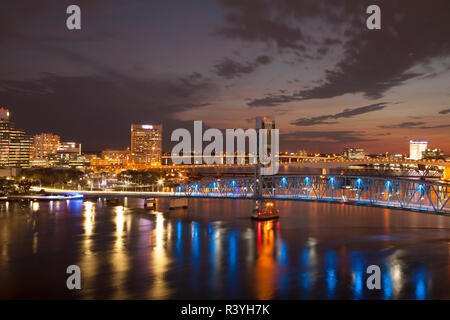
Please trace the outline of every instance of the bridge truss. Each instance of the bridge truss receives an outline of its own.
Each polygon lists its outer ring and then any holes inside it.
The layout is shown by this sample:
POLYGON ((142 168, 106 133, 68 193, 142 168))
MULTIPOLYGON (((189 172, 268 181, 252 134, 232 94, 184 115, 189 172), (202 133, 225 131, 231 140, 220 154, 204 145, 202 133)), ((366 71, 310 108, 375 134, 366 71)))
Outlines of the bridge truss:
MULTIPOLYGON (((298 175, 294 176, 262 176, 262 198, 267 199, 303 200, 333 202, 387 207, 432 212, 442 214, 450 214, 450 184, 420 180, 380 177, 327 175, 298 175)), ((179 186, 175 191, 174 196, 231 198, 254 199, 258 187, 256 178, 250 177, 242 177, 233 179, 218 179, 214 181, 208 181, 188 184, 179 186)))

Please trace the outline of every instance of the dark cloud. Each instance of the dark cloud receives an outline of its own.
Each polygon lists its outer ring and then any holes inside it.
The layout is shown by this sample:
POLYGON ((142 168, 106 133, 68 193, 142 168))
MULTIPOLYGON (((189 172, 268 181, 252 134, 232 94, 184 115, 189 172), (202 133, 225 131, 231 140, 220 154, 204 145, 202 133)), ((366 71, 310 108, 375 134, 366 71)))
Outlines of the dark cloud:
MULTIPOLYGON (((32 134, 38 133, 43 130, 53 132, 61 135, 63 140, 76 140, 81 142, 86 150, 96 150, 106 147, 125 147, 129 145, 129 128, 131 123, 142 123, 149 122, 154 123, 163 122, 166 138, 170 129, 187 126, 173 118, 179 112, 195 108, 206 106, 209 98, 214 95, 216 89, 212 82, 198 74, 194 74, 184 77, 173 77, 139 80, 130 78, 96 75, 72 77, 49 74, 44 74, 39 80, 10 81, 6 80, 0 81, 0 101, 11 109, 13 120, 20 127, 26 128, 32 134)), ((170 143, 170 139, 164 138, 165 144, 170 143)))
MULTIPOLYGON (((422 0, 410 0, 405 7, 405 1, 397 0, 380 2, 382 13, 382 30, 368 30, 365 26, 367 15, 364 10, 373 2, 362 0, 338 1, 327 0, 319 1, 297 0, 256 0, 252 1, 222 0, 222 4, 229 12, 227 16, 227 24, 221 31, 227 36, 252 41, 269 41, 281 47, 296 47, 300 44, 313 45, 312 34, 307 34, 306 27, 311 19, 318 19, 325 25, 332 25, 338 36, 318 42, 326 45, 318 49, 324 52, 341 41, 344 52, 342 59, 336 63, 334 67, 326 70, 324 83, 309 89, 302 89, 290 95, 281 95, 254 99, 248 105, 255 106, 273 106, 283 103, 308 99, 324 99, 349 94, 361 94, 370 99, 378 99, 391 89, 423 74, 419 72, 412 72, 412 68, 428 63, 434 58, 446 57, 450 55, 450 20, 448 16, 450 5, 449 0, 437 0, 430 4, 424 4, 422 0), (294 36, 290 38, 290 46, 282 30, 290 30, 294 36), (271 21, 283 24, 283 28, 273 28, 269 26, 271 21)), ((316 59, 314 56, 302 54, 301 59, 316 59)))
MULTIPOLYGON (((432 4, 417 0, 405 1, 378 1, 382 8, 382 31, 369 31, 365 29, 366 7, 373 1, 359 0, 336 1, 332 0, 218 0, 225 12, 216 9, 215 4, 190 3, 179 1, 171 3, 137 1, 77 0, 83 11, 83 32, 69 32, 65 27, 65 8, 74 2, 69 0, 3 0, 0 9, 0 39, 4 69, 0 68, 0 103, 10 107, 15 123, 33 133, 45 130, 61 134, 63 139, 82 141, 85 150, 106 147, 123 147, 129 145, 129 123, 134 122, 164 122, 166 142, 169 128, 188 127, 187 123, 176 120, 186 116, 179 113, 196 108, 205 108, 204 116, 209 117, 217 105, 211 105, 212 99, 227 104, 230 99, 240 99, 248 88, 236 88, 234 97, 217 94, 216 81, 239 78, 260 69, 276 60, 292 63, 289 67, 297 74, 285 73, 291 78, 283 79, 285 66, 263 69, 268 73, 250 85, 252 92, 261 92, 248 101, 249 106, 271 106, 308 99, 330 98, 348 93, 362 94, 372 100, 382 96, 389 90, 418 76, 431 77, 442 73, 442 60, 449 55, 449 1, 434 0, 432 4), (303 69, 321 75, 323 66, 327 67, 324 78, 314 82, 299 81, 303 69), (227 38, 211 39, 210 32, 218 21, 224 21, 217 33, 227 38), (224 79, 210 79, 205 75, 212 67, 211 61, 217 62, 213 73, 224 79), (433 66, 422 71, 421 64, 427 64, 432 58, 433 66), (280 89, 280 83, 289 81, 292 86, 280 89), (230 47, 230 39, 237 39, 235 48, 230 47), (275 87, 264 90, 276 78, 275 87), (316 62, 318 58, 327 59, 323 65, 316 62), (181 70, 176 74, 156 74, 181 70), (229 53, 229 59, 216 60, 229 53), (255 55, 248 59, 250 51, 255 55), (203 74, 190 71, 201 70, 203 74)), ((336 131, 329 133, 303 133, 295 137, 295 141, 332 147, 337 143, 367 141, 382 137, 354 131, 336 131)), ((297 120, 329 123, 337 119, 351 117, 358 107, 338 113, 297 120)), ((448 126, 420 123, 410 128, 444 128, 448 126)), ((270 112, 275 118, 281 114, 280 108, 272 108, 270 112)), ((219 87, 239 86, 233 81, 227 81, 219 87)))
POLYGON ((312 143, 312 142, 329 143, 353 143, 357 142, 378 141, 372 137, 368 136, 365 132, 361 131, 344 130, 344 131, 301 131, 293 133, 285 134, 281 135, 280 139, 284 139, 288 141, 300 141, 312 143))
POLYGON ((351 109, 346 109, 342 112, 335 114, 326 115, 309 118, 300 118, 290 123, 297 126, 311 126, 321 124, 331 124, 338 123, 335 121, 327 121, 327 120, 343 118, 350 118, 359 115, 376 111, 384 109, 386 107, 386 103, 379 103, 370 105, 351 109))
POLYGON ((254 107, 258 107, 262 106, 266 107, 277 106, 280 104, 285 103, 296 101, 298 101, 298 99, 297 98, 290 95, 268 95, 266 98, 252 100, 246 104, 249 106, 254 107))
POLYGON ((330 46, 342 44, 342 41, 340 39, 336 38, 328 38, 328 37, 324 39, 323 44, 326 46, 330 46))
POLYGON ((320 56, 326 55, 328 53, 329 49, 330 48, 323 46, 325 47, 321 47, 317 49, 317 54, 320 56))
POLYGON ((265 55, 259 55, 254 61, 243 63, 238 62, 230 58, 225 58, 218 63, 214 65, 214 69, 213 72, 217 75, 224 78, 228 79, 232 79, 237 77, 241 77, 244 74, 248 74, 254 72, 258 67, 272 63, 272 57, 265 55))
POLYGON ((279 11, 275 12, 272 1, 251 1, 229 0, 220 0, 219 3, 229 11, 225 17, 227 24, 219 28, 217 33, 226 37, 239 39, 249 41, 258 41, 274 43, 281 48, 291 48, 302 51, 306 48, 303 43, 306 39, 301 31, 298 27, 289 25, 285 21, 285 15, 279 11))
POLYGON ((450 124, 438 125, 431 126, 429 125, 424 125, 427 123, 423 122, 403 122, 398 124, 392 125, 382 125, 378 127, 380 128, 387 129, 402 128, 406 128, 425 129, 430 129, 445 128, 450 127, 450 124))
POLYGON ((375 136, 389 136, 393 133, 389 132, 385 132, 387 133, 379 133, 373 135, 375 136))
POLYGON ((439 114, 446 114, 450 113, 450 109, 446 109, 439 111, 439 114))
POLYGON ((380 128, 386 129, 397 128, 415 128, 421 125, 425 124, 425 122, 403 122, 398 124, 392 125, 382 125, 378 127, 380 128))
POLYGON ((341 152, 345 146, 359 147, 364 145, 369 142, 376 142, 381 140, 378 138, 385 138, 391 133, 370 135, 367 132, 354 130, 344 130, 340 131, 329 131, 325 132, 321 131, 301 131, 292 133, 282 134, 280 136, 280 144, 282 150, 295 150, 306 149, 312 152, 341 152))
POLYGON ((362 5, 355 0, 350 4, 336 4, 336 1, 330 0, 319 1, 301 0, 249 0, 245 1, 237 0, 219 0, 220 5, 227 10, 225 18, 226 24, 220 27, 217 32, 221 35, 230 38, 248 41, 256 41, 274 44, 280 49, 292 49, 296 54, 301 55, 307 50, 309 45, 317 45, 321 43, 327 46, 331 46, 342 43, 341 39, 327 36, 321 42, 313 35, 305 34, 303 30, 303 22, 316 18, 324 19, 326 23, 335 26, 344 21, 347 12, 343 12, 343 6, 345 11, 357 11, 362 5), (356 4, 358 8, 353 9, 356 4))
POLYGON ((418 128, 420 129, 431 129, 446 128, 450 127, 450 124, 444 124, 442 125, 426 126, 422 126, 418 128))

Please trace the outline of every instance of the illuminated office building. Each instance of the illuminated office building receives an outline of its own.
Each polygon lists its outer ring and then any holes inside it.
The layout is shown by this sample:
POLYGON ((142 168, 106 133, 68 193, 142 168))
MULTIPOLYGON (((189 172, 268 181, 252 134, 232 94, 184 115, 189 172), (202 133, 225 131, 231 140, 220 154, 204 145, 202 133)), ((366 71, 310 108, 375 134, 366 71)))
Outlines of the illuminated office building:
POLYGON ((127 164, 130 158, 130 151, 129 149, 123 150, 113 150, 107 149, 109 150, 103 150, 101 153, 101 159, 104 160, 104 163, 108 163, 112 165, 123 165, 127 164))
POLYGON ((30 136, 26 135, 25 131, 14 128, 14 124, 9 120, 10 114, 9 110, 2 107, 0 109, 0 166, 5 167, 29 167, 31 155, 31 150, 32 140, 30 136))
POLYGON ((141 125, 137 124, 131 124, 131 156, 133 161, 138 164, 144 164, 159 165, 161 164, 162 148, 162 124, 158 125, 144 124, 141 125))
POLYGON ((60 145, 60 136, 53 134, 45 133, 33 136, 33 159, 46 159, 48 155, 56 153, 60 145))
POLYGON ((59 153, 68 153, 72 154, 81 155, 81 145, 80 143, 72 142, 63 142, 61 143, 60 143, 58 148, 57 151, 59 153))
POLYGON ((441 160, 445 159, 445 156, 443 150, 436 148, 434 149, 426 149, 422 154, 423 159, 441 160))
POLYGON ((426 151, 428 143, 427 141, 419 141, 411 140, 410 142, 410 146, 409 159, 414 160, 419 160, 423 158, 423 152, 426 151))
POLYGON ((59 146, 56 153, 52 154, 47 157, 48 158, 49 166, 54 167, 60 167, 79 168, 90 165, 90 160, 81 154, 81 144, 74 142, 62 142, 59 146))
POLYGON ((345 147, 343 153, 343 158, 349 160, 361 160, 365 158, 365 150, 360 148, 351 148, 345 147))

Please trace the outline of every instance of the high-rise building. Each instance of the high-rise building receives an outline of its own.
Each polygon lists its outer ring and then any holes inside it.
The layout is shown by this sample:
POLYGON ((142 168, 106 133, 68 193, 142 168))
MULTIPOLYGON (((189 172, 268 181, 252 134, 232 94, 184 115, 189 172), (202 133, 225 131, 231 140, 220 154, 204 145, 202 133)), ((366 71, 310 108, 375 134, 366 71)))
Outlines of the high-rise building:
POLYGON ((81 154, 81 144, 74 142, 61 142, 58 148, 56 153, 48 156, 48 162, 51 167, 69 167, 78 168, 90 165, 90 160, 85 157, 81 154))
POLYGON ((0 109, 0 166, 7 167, 29 167, 31 155, 31 150, 32 140, 30 136, 26 135, 25 131, 14 128, 14 124, 9 120, 10 114, 9 110, 2 107, 0 109))
POLYGON ((161 165, 162 147, 162 124, 158 125, 144 124, 131 124, 131 155, 132 159, 135 163, 142 164, 161 165))
POLYGON ((267 131, 267 140, 265 141, 265 145, 259 147, 262 149, 258 151, 260 152, 262 150, 267 150, 268 155, 272 154, 271 153, 272 139, 272 133, 271 129, 275 129, 275 120, 268 120, 267 117, 257 117, 256 120, 256 128, 257 130, 262 129, 266 129, 267 131))
POLYGON ((427 159, 440 160, 445 159, 444 153, 443 150, 436 148, 434 149, 426 149, 422 154, 423 159, 427 159))
POLYGON ((60 145, 60 136, 54 134, 46 133, 41 133, 33 137, 33 159, 46 159, 48 155, 56 153, 60 145))
POLYGON ((61 142, 58 147, 57 150, 58 153, 68 153, 72 154, 81 155, 81 145, 80 143, 72 142, 61 142))
POLYGON ((101 158, 115 164, 125 164, 128 162, 130 154, 130 150, 129 149, 123 150, 113 150, 109 149, 107 150, 103 150, 101 153, 101 158))
POLYGON ((422 141, 410 140, 410 146, 409 159, 414 160, 419 160, 423 158, 423 152, 426 151, 428 143, 427 141, 422 141))
MULTIPOLYGON (((262 165, 262 167, 268 167, 274 165, 274 160, 278 165, 279 161, 279 146, 277 146, 277 142, 276 137, 272 136, 273 131, 271 131, 276 129, 275 120, 270 120, 266 117, 256 117, 256 125, 255 129, 258 131, 257 138, 258 142, 257 143, 258 148, 256 156, 261 160, 261 156, 265 157, 264 162, 269 161, 270 164, 266 165, 262 165), (262 137, 261 129, 267 130, 265 136, 267 137, 263 140, 263 144, 260 144, 259 138, 262 137), (275 150, 272 150, 272 147, 275 147, 275 150), (272 157, 273 161, 269 159, 272 157), (265 152, 267 154, 264 156, 265 152)), ((252 157, 254 155, 248 154, 252 157)), ((256 170, 260 170, 257 167, 256 170)))
POLYGON ((353 160, 361 160, 365 158, 365 150, 360 148, 353 148, 345 147, 343 153, 343 157, 344 159, 353 160))

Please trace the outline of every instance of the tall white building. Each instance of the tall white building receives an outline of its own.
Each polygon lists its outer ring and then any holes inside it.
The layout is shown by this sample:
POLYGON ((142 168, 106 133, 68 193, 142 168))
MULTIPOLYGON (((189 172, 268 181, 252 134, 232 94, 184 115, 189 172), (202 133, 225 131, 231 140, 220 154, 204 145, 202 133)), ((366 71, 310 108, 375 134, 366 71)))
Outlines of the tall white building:
POLYGON ((409 159, 415 160, 419 160, 423 158, 423 152, 426 151, 428 144, 428 142, 426 141, 420 141, 410 140, 410 146, 409 159))
POLYGON ((32 141, 31 137, 26 134, 25 131, 21 130, 15 128, 13 123, 9 120, 10 114, 8 109, 1 107, 0 110, 0 166, 7 167, 29 167, 29 164, 31 156, 31 149, 32 141))
POLYGON ((162 124, 157 125, 143 124, 145 125, 135 124, 131 124, 131 154, 133 159, 135 163, 158 165, 162 164, 161 163, 162 151, 162 124))
POLYGON ((58 135, 47 133, 41 133, 33 137, 32 154, 34 159, 46 159, 47 155, 56 153, 60 145, 60 136, 58 135))

